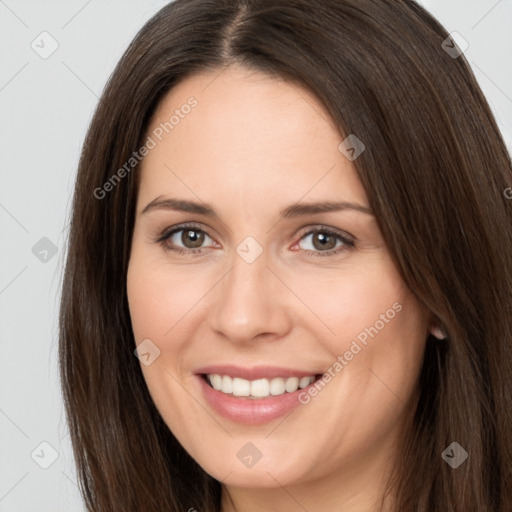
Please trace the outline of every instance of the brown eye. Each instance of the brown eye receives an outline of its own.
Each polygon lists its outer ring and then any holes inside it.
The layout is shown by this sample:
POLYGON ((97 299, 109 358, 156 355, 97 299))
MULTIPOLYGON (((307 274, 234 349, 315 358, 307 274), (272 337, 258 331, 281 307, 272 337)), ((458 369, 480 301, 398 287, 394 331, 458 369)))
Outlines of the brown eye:
POLYGON ((335 236, 327 234, 323 232, 317 232, 312 235, 312 242, 314 247, 319 250, 327 250, 334 249, 336 246, 337 240, 335 236))
POLYGON ((355 247, 354 241, 341 234, 325 228, 319 228, 317 229, 311 230, 303 235, 298 245, 302 250, 306 256, 328 256, 337 254, 342 251, 355 247))
POLYGON ((174 251, 181 254, 187 253, 191 255, 198 255, 202 253, 203 249, 207 249, 209 245, 214 247, 215 243, 211 238, 204 230, 194 226, 183 226, 170 229, 163 232, 155 241, 161 244, 164 249, 174 251))
POLYGON ((205 239, 205 235, 202 231, 194 229, 182 229, 181 241, 186 248, 194 249, 201 247, 205 239))

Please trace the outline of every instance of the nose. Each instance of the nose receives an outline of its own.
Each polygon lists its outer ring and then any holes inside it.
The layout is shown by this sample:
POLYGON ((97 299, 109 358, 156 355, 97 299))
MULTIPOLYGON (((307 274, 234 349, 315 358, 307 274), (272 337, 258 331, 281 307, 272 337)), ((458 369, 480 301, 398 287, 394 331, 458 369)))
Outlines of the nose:
POLYGON ((272 340, 285 336, 292 326, 292 318, 290 304, 290 293, 283 284, 267 266, 267 261, 265 250, 254 262, 248 263, 235 252, 231 269, 216 287, 215 299, 210 309, 209 320, 210 328, 217 334, 235 343, 244 343, 262 339, 272 340))

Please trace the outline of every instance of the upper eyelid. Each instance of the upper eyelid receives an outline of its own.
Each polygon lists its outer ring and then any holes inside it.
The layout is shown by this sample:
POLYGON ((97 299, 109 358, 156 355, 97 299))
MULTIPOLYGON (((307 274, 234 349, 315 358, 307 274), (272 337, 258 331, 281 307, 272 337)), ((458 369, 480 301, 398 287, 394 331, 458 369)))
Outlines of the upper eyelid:
POLYGON ((214 239, 209 233, 208 230, 203 228, 198 225, 191 223, 193 224, 187 224, 181 225, 163 230, 158 237, 158 239, 164 238, 168 238, 172 235, 178 232, 189 229, 200 231, 206 234, 209 238, 214 239))

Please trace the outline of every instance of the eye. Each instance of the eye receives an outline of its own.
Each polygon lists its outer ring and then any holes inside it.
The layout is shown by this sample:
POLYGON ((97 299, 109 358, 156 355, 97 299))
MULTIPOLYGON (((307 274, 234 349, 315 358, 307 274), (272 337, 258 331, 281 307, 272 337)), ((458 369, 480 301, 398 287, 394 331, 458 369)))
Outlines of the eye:
POLYGON ((306 257, 317 256, 330 256, 338 254, 355 246, 354 241, 350 239, 346 236, 331 229, 326 227, 319 227, 319 228, 311 230, 304 234, 297 245, 304 251, 306 257))
POLYGON ((155 241, 158 242, 167 250, 176 252, 180 254, 198 254, 203 252, 203 245, 205 241, 214 242, 205 231, 194 225, 182 225, 169 230, 164 231, 155 241))
MULTIPOLYGON (((160 236, 155 239, 166 250, 175 252, 181 255, 192 256, 197 256, 202 254, 207 247, 204 244, 209 241, 209 246, 217 244, 204 230, 194 224, 188 224, 167 229, 160 236)), ((311 229, 300 237, 299 242, 293 246, 298 247, 303 253, 305 257, 322 256, 332 256, 355 247, 355 243, 346 235, 324 226, 321 226, 315 229, 311 229)))

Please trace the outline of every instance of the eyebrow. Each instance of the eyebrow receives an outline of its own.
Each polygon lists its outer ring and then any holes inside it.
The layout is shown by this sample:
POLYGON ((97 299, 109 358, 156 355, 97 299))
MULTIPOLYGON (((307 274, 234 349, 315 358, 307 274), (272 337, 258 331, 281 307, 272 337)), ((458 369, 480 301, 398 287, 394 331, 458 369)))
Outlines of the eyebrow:
MULTIPOLYGON (((339 211, 351 210, 373 216, 374 214, 371 208, 355 203, 345 201, 333 202, 297 203, 289 206, 280 211, 281 218, 293 218, 310 214, 323 213, 339 211)), ((201 203, 187 200, 183 200, 171 198, 161 199, 161 195, 146 205, 140 214, 159 209, 179 211, 198 214, 210 217, 220 217, 212 206, 206 203, 201 203)))

